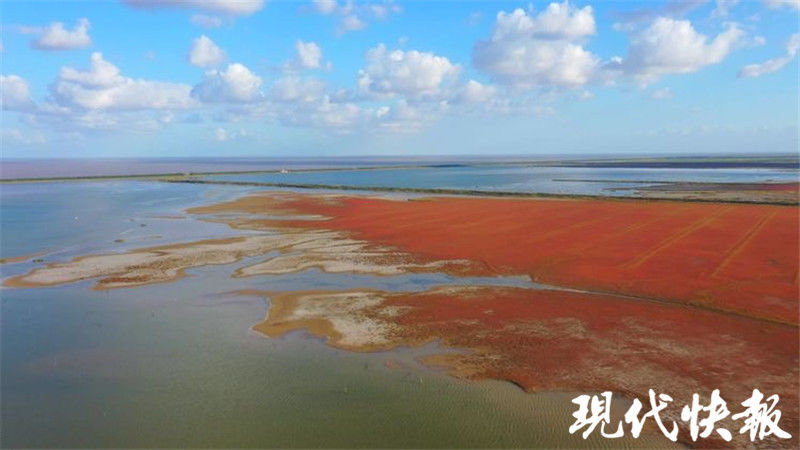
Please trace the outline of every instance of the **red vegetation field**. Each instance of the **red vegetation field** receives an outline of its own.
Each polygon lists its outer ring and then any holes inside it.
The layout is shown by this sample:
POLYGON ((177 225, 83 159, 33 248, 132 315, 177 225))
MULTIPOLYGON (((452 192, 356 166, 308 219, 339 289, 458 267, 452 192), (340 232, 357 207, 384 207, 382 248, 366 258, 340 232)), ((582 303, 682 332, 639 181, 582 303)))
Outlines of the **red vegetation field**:
MULTIPOLYGON (((734 413, 742 410, 739 404, 756 388, 766 393, 780 395, 781 424, 794 438, 761 442, 761 446, 796 448, 800 431, 798 391, 799 372, 798 291, 800 207, 788 206, 629 200, 537 200, 447 197, 410 200, 277 194, 251 197, 216 206, 215 211, 241 211, 255 213, 272 210, 326 216, 326 220, 262 220, 264 226, 340 229, 377 245, 390 246, 423 260, 464 259, 474 261, 481 275, 527 274, 535 281, 592 293, 498 287, 452 288, 416 293, 382 293, 383 305, 360 312, 398 325, 393 344, 402 345, 433 341, 471 351, 437 358, 463 377, 507 379, 529 390, 609 390, 646 400, 649 388, 672 395, 680 406, 695 392, 706 399, 712 389, 719 389, 734 413), (381 314, 382 308, 391 308, 392 314, 381 314)), ((724 425, 735 434, 734 443, 708 439, 699 445, 721 447, 749 447, 750 443, 728 419, 724 425)), ((672 409, 666 414, 675 421, 680 411, 672 409)), ((240 225, 257 227, 259 218, 240 225)), ((270 315, 283 328, 288 324, 270 315)), ((682 440, 688 443, 683 423, 682 440)))
POLYGON ((569 287, 700 306, 788 324, 798 324, 798 267, 800 207, 781 206, 672 202, 575 200, 520 200, 477 198, 445 198, 399 201, 362 197, 345 197, 336 202, 322 201, 317 197, 292 197, 283 205, 294 210, 328 216, 331 220, 302 222, 303 226, 350 231, 357 237, 379 244, 392 246, 426 259, 468 259, 484 263, 488 274, 528 274, 535 281, 569 287))
MULTIPOLYGON (((455 296, 436 291, 391 296, 386 305, 401 308, 402 314, 396 319, 413 338, 439 340, 453 347, 472 349, 473 353, 456 356, 458 366, 466 367, 472 377, 506 379, 530 390, 607 390, 645 399, 650 388, 673 396, 675 402, 665 414, 685 429, 679 418, 680 407, 690 402, 690 395, 696 392, 705 399, 713 389, 719 389, 732 412, 742 410, 740 404, 756 388, 780 396, 781 425, 793 435, 794 441, 769 441, 768 447, 797 445, 798 413, 798 331, 796 327, 765 323, 733 315, 686 308, 678 305, 656 304, 611 296, 508 288, 483 288, 455 296)), ((704 440, 705 445, 728 447, 744 446, 743 436, 736 436, 735 443, 727 444, 720 440, 704 440)), ((741 425, 728 420, 721 424, 735 434, 741 425)), ((683 434, 684 443, 691 441, 683 434)))

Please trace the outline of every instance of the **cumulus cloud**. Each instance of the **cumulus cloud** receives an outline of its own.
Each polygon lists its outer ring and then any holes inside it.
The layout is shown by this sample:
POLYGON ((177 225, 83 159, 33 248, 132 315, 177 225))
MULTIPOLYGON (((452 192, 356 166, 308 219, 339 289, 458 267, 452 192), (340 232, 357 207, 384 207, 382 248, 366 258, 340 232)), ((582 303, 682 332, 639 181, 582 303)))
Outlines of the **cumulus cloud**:
POLYGON ((590 81, 599 64, 599 59, 582 47, 582 40, 596 33, 596 28, 591 5, 579 9, 566 1, 562 3, 552 3, 543 11, 537 14, 518 9, 508 13, 502 11, 498 13, 491 37, 487 40, 478 41, 473 48, 472 59, 475 66, 488 74, 499 83, 519 89, 527 89, 538 86, 557 86, 570 87, 583 85, 590 81))
POLYGON ((800 33, 794 33, 787 42, 786 51, 786 56, 777 58, 771 59, 759 64, 752 64, 744 66, 738 73, 738 77, 748 78, 759 77, 763 75, 775 72, 779 70, 791 62, 795 57, 800 47, 800 33))
POLYGON ((190 64, 200 67, 214 67, 224 62, 227 58, 225 52, 216 45, 211 39, 204 35, 194 39, 192 46, 189 53, 189 60, 190 64))
POLYGON ((293 72, 301 70, 306 70, 323 69, 330 70, 333 65, 329 62, 323 63, 323 55, 322 50, 318 44, 314 42, 305 42, 298 39, 295 43, 295 55, 293 59, 283 64, 281 69, 287 72, 293 72))
POLYGON ((399 14, 403 9, 393 1, 359 3, 349 0, 341 3, 336 0, 311 0, 312 10, 319 14, 327 16, 338 16, 337 33, 343 34, 349 31, 354 31, 361 30, 367 27, 367 20, 373 19, 380 20, 384 20, 394 14, 399 14))
POLYGON ((489 101, 497 95, 497 89, 495 86, 483 84, 474 80, 469 80, 462 88, 457 99, 469 103, 481 103, 489 101))
POLYGON ((33 109, 35 105, 30 95, 29 83, 20 76, 13 75, 0 75, 0 106, 3 110, 26 111, 33 109))
POLYGON ((136 79, 123 76, 115 65, 105 60, 99 51, 91 54, 91 64, 89 70, 81 70, 63 66, 58 77, 51 87, 51 93, 58 106, 86 110, 130 110, 153 109, 181 109, 193 107, 197 104, 190 96, 191 86, 183 84, 136 79))
POLYGON ((296 60, 299 67, 307 69, 316 69, 321 67, 322 52, 319 46, 313 42, 305 42, 298 40, 295 46, 297 54, 296 60))
POLYGON ((390 52, 385 45, 381 44, 367 51, 365 67, 358 72, 358 86, 362 93, 387 96, 402 95, 415 99, 432 98, 439 96, 446 85, 456 79, 461 67, 452 63, 448 58, 428 52, 394 50, 390 52))
POLYGON ((85 18, 80 18, 72 31, 67 30, 62 22, 53 22, 49 26, 41 28, 31 27, 27 27, 22 31, 40 35, 31 43, 32 47, 40 50, 53 51, 69 50, 88 47, 93 43, 88 33, 90 26, 89 20, 85 18))
POLYGON ((194 9, 215 13, 231 15, 249 15, 262 9, 265 3, 264 0, 122 0, 131 7, 148 9, 163 8, 171 8, 194 9))
POLYGON ((240 63, 232 63, 224 70, 213 70, 207 71, 202 81, 191 90, 191 95, 200 100, 206 102, 250 102, 258 99, 261 95, 260 90, 262 79, 240 63))
POLYGON ((492 39, 497 40, 524 38, 575 39, 596 34, 596 26, 591 5, 579 9, 566 1, 562 3, 550 3, 545 10, 534 16, 518 8, 511 13, 507 13, 502 11, 498 13, 492 39))
POLYGON ((719 63, 743 40, 744 32, 734 24, 727 24, 725 30, 712 39, 696 31, 689 21, 662 17, 657 19, 648 27, 632 35, 627 58, 615 60, 605 67, 610 70, 618 70, 633 77, 641 85, 647 85, 665 75, 695 72, 707 66, 719 63))

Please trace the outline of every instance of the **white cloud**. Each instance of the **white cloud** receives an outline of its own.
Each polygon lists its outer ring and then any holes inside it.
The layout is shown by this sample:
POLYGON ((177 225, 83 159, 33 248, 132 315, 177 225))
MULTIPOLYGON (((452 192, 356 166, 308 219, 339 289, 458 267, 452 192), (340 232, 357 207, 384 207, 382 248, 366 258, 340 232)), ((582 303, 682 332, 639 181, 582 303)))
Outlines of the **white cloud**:
POLYGON ((361 127, 368 123, 371 119, 369 110, 365 110, 353 103, 344 103, 334 102, 326 95, 316 102, 305 104, 293 104, 286 109, 280 111, 279 120, 286 125, 320 128, 325 128, 337 133, 346 133, 351 131, 355 128, 361 127))
POLYGON ((495 86, 483 84, 474 80, 469 80, 463 87, 458 98, 459 100, 471 103, 483 103, 489 101, 497 95, 497 89, 495 86))
POLYGON ((225 61, 227 57, 224 51, 219 48, 211 39, 204 35, 203 35, 198 38, 194 39, 192 47, 189 53, 189 60, 190 64, 200 67, 213 67, 217 66, 225 61))
POLYGON ((19 76, 13 75, 0 75, 0 107, 4 110, 25 111, 29 111, 35 108, 35 104, 30 95, 29 85, 26 80, 19 76))
POLYGON ((352 14, 346 16, 341 19, 340 24, 338 30, 341 33, 348 31, 354 31, 361 30, 366 28, 366 23, 357 16, 352 14))
POLYGON ((196 102, 189 95, 191 89, 190 85, 128 78, 122 75, 117 67, 105 60, 99 52, 91 54, 91 68, 85 71, 67 67, 62 68, 59 76, 51 87, 51 91, 57 106, 71 109, 76 108, 84 110, 130 110, 153 109, 181 109, 196 106, 196 102))
POLYGON ((264 7, 264 0, 123 0, 127 5, 138 8, 171 8, 194 9, 223 14, 232 15, 249 15, 260 10, 264 7))
MULTIPOLYGON (((39 37, 32 41, 31 45, 35 48, 41 50, 53 51, 68 50, 88 47, 92 44, 91 37, 87 34, 91 24, 87 18, 80 18, 72 31, 65 29, 63 22, 53 22, 50 25, 39 30, 39 37)), ((34 31, 35 29, 31 28, 26 31, 34 31)))
POLYGON ((739 3, 739 0, 716 0, 716 5, 711 14, 712 17, 716 17, 723 18, 728 17, 732 8, 739 3))
POLYGON ((770 73, 776 72, 791 62, 795 57, 800 47, 800 33, 794 33, 787 42, 786 51, 786 56, 777 58, 771 59, 759 64, 751 64, 743 67, 738 74, 739 77, 749 78, 758 77, 770 73))
POLYGON ((457 78, 460 67, 450 62, 448 58, 428 52, 394 50, 389 52, 385 45, 381 44, 367 51, 365 67, 359 71, 358 84, 361 91, 368 94, 403 95, 413 98, 429 98, 438 96, 445 85, 457 78))
POLYGON ((206 72, 204 79, 190 91, 193 96, 205 102, 249 102, 260 98, 260 87, 263 81, 245 66, 239 63, 232 63, 224 70, 213 70, 206 72))
POLYGON ((641 85, 647 85, 665 75, 695 72, 701 68, 721 62, 742 40, 744 32, 734 24, 727 24, 727 28, 712 39, 696 31, 688 20, 677 20, 661 16, 645 29, 633 35, 629 47, 627 59, 614 61, 606 67, 612 70, 619 70, 631 76, 641 85))
POLYGON ((510 13, 506 13, 502 11, 498 13, 492 39, 499 40, 522 38, 575 39, 596 34, 596 28, 592 6, 586 6, 579 9, 566 2, 560 3, 550 3, 545 10, 534 16, 527 13, 521 9, 517 9, 510 13))
POLYGON ((325 94, 325 85, 322 81, 311 78, 305 80, 295 77, 287 77, 275 81, 270 88, 269 99, 280 102, 312 102, 321 99, 325 94))
POLYGON ((659 89, 652 92, 651 97, 652 98, 656 100, 665 100, 670 99, 674 96, 669 88, 661 88, 663 89, 659 89))
POLYGON ((220 127, 219 127, 214 130, 213 136, 215 140, 219 142, 223 142, 230 141, 236 139, 247 137, 248 135, 247 131, 243 128, 236 130, 230 131, 220 127))
POLYGON ((495 43, 483 41, 476 44, 473 55, 475 65, 489 74, 499 82, 521 88, 529 88, 542 85, 547 85, 571 87, 583 85, 590 81, 598 64, 598 58, 578 45, 561 41, 551 41, 530 40, 526 41, 495 43))
POLYGON ((321 14, 326 15, 332 14, 338 9, 338 5, 336 0, 312 0, 312 4, 317 12, 321 14))
POLYGON ((228 140, 228 134, 226 130, 222 128, 217 128, 214 134, 215 140, 220 141, 218 142, 223 142, 228 140))
POLYGON ((223 21, 220 17, 207 15, 203 14, 193 14, 190 20, 192 24, 205 28, 217 28, 222 26, 223 21))
POLYGON ((763 2, 768 8, 773 9, 777 9, 785 7, 792 8, 800 10, 800 0, 763 0, 763 2))
POLYGON ((407 134, 417 132, 433 121, 438 111, 432 111, 416 106, 409 105, 407 101, 402 100, 390 107, 385 107, 377 111, 375 119, 375 125, 379 131, 398 134, 407 134))
POLYGON ((596 27, 591 6, 578 9, 566 2, 552 3, 543 11, 536 15, 517 9, 510 13, 499 11, 490 39, 478 41, 474 46, 472 57, 474 65, 488 74, 498 82, 519 89, 527 89, 537 86, 555 86, 570 87, 583 85, 590 81, 599 63, 599 59, 581 46, 581 40, 596 33, 596 27))
POLYGON ((343 34, 349 31, 354 31, 361 30, 367 27, 367 20, 371 19, 380 20, 384 20, 388 18, 393 14, 399 14, 403 9, 391 0, 380 2, 355 2, 350 0, 340 3, 335 0, 311 0, 312 10, 319 14, 327 16, 339 16, 337 27, 337 34, 343 34))
POLYGON ((322 52, 319 46, 313 42, 305 42, 298 40, 295 45, 295 48, 297 53, 295 61, 298 67, 306 69, 316 69, 321 68, 322 52))

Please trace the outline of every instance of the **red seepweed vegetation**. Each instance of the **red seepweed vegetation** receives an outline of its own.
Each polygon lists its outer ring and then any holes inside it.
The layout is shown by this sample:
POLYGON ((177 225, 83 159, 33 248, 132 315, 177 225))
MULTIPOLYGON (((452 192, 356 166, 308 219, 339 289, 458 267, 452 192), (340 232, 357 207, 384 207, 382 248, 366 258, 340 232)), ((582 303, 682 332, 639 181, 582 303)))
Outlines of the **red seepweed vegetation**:
POLYGON ((286 200, 286 206, 294 210, 328 216, 331 220, 302 223, 307 226, 350 231, 357 237, 431 259, 467 259, 484 263, 487 273, 528 274, 535 281, 562 286, 700 306, 790 324, 798 324, 798 263, 800 207, 673 202, 578 200, 520 200, 477 198, 443 198, 403 201, 361 197, 344 197, 335 202, 321 201, 314 197, 296 197, 286 200))

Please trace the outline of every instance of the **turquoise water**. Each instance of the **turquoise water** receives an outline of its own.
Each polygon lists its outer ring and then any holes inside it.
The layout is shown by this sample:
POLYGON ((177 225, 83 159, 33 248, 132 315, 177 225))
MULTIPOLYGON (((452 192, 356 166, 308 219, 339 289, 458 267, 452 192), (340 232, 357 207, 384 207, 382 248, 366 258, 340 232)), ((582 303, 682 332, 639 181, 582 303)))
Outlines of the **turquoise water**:
POLYGON ((476 166, 472 167, 460 167, 338 171, 219 175, 207 175, 204 179, 276 183, 339 185, 378 187, 459 189, 537 193, 596 195, 635 195, 635 190, 613 190, 621 188, 632 188, 644 186, 640 183, 628 183, 627 181, 765 182, 796 182, 799 178, 798 171, 789 169, 683 169, 566 167, 501 166, 476 166))
MULTIPOLYGON (((375 353, 350 353, 329 348, 320 340, 299 331, 278 339, 268 339, 249 329, 265 317, 269 299, 231 296, 234 289, 289 290, 367 288, 394 290, 419 290, 456 281, 439 273, 386 277, 327 274, 314 270, 288 275, 230 278, 237 267, 257 261, 258 257, 235 264, 194 269, 177 282, 103 292, 90 290, 91 281, 50 288, 0 290, 0 386, 3 447, 561 447, 662 446, 665 440, 648 435, 636 440, 584 440, 568 434, 574 393, 527 394, 505 382, 464 382, 419 364, 415 358, 438 350, 434 347, 375 353)), ((3 258, 44 251, 43 259, 50 262, 89 252, 123 251, 126 246, 232 235, 227 227, 179 217, 183 208, 244 194, 245 188, 135 182, 6 184, 0 192, 3 258), (113 242, 124 235, 125 243, 113 242)), ((35 263, 0 265, 3 277, 29 270, 35 263)), ((495 281, 513 285, 524 283, 516 278, 495 281)))

